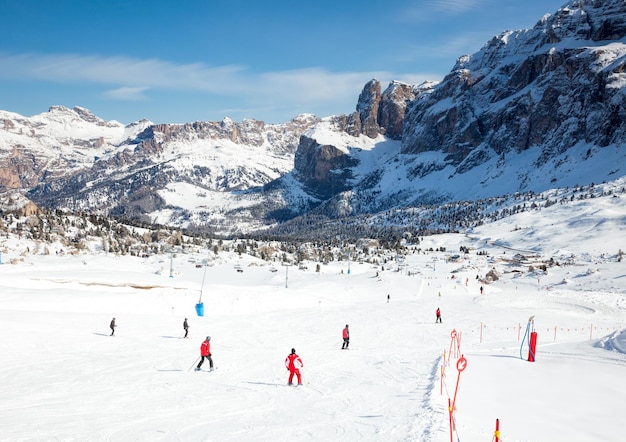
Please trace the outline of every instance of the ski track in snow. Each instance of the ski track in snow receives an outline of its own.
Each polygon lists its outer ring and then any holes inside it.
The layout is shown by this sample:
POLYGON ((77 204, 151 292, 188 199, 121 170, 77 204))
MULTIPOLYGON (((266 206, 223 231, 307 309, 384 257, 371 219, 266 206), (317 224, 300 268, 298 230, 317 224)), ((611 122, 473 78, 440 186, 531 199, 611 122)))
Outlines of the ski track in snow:
MULTIPOLYGON (((442 253, 408 255, 408 268, 420 271, 411 275, 398 271, 391 260, 384 267, 353 263, 351 274, 342 273, 346 263, 334 262, 318 273, 291 268, 287 289, 283 269, 273 273, 252 258, 233 255, 208 269, 204 291, 205 317, 196 317, 194 308, 204 272, 183 258, 175 262, 174 278, 162 271, 164 259, 102 256, 76 257, 36 256, 19 265, 0 265, 0 318, 6 338, 0 341, 0 426, 3 440, 20 441, 76 440, 113 441, 205 441, 348 440, 449 441, 448 399, 453 397, 459 380, 455 417, 459 441, 491 440, 495 418, 502 419, 503 440, 619 440, 619 421, 614 414, 626 392, 623 381, 626 365, 624 329, 625 308, 622 263, 598 260, 595 271, 562 283, 573 267, 554 267, 538 281, 534 274, 503 274, 500 282, 484 284, 474 278, 495 266, 486 256, 472 256, 463 263, 448 262, 442 253), (531 365, 520 356, 527 319, 533 315, 538 336, 537 362, 531 365), (303 359, 303 387, 289 387, 283 361, 293 346, 303 359), (457 330, 462 354, 468 359, 467 369, 459 375, 453 358, 446 367, 442 386, 441 372, 445 351, 450 358, 451 330, 457 330), (215 372, 193 372, 202 339, 211 334, 215 372), (347 322, 351 331, 350 350, 341 350, 341 330, 347 322), (589 290, 586 282, 599 274, 612 285, 589 290), (190 339, 182 339, 182 318, 190 317, 190 339), (108 324, 113 315, 118 319, 114 338, 109 336, 108 324), (442 308, 443 324, 434 324, 436 307, 442 308), (244 273, 234 272, 233 262, 241 263, 244 273)), ((444 244, 455 251, 468 237, 451 235, 423 240, 444 244)))

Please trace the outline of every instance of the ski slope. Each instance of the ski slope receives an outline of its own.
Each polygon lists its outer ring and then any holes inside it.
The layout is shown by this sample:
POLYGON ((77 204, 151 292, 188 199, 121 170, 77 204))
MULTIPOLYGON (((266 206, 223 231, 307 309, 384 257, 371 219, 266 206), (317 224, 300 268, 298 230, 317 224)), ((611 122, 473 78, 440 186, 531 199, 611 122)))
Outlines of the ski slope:
POLYGON ((402 262, 392 254, 381 256, 379 264, 335 261, 315 271, 316 263, 309 263, 305 270, 224 252, 212 257, 209 267, 196 266, 207 254, 156 255, 146 258, 100 254, 69 256, 23 254, 24 243, 6 239, 0 274, 0 320, 3 337, 0 343, 0 427, 4 441, 447 441, 451 439, 448 401, 455 400, 453 440, 491 441, 498 418, 503 441, 622 441, 621 405, 626 394, 626 263, 617 259, 618 249, 626 250, 623 203, 604 198, 594 210, 578 210, 576 222, 561 206, 521 215, 464 233, 424 237, 419 249, 446 247, 447 252, 419 252, 411 249, 402 262), (304 361, 303 387, 289 387, 283 362, 293 346, 304 361), (510 261, 521 250, 560 262, 544 273, 510 261), (210 334, 216 371, 193 372, 201 341, 210 334), (536 362, 528 362, 527 328, 537 332, 536 362), (346 323, 351 326, 350 350, 341 350, 341 332, 346 323), (488 285, 479 281, 494 267, 501 279, 488 285), (189 339, 182 339, 184 317, 190 318, 189 339), (205 311, 201 318, 194 310, 201 293, 205 311), (442 309, 443 324, 435 324, 435 308, 442 309), (456 368, 461 354, 468 363, 462 372, 456 368), (112 338, 108 326, 114 316, 118 326, 112 338), (588 228, 600 216, 602 229, 588 228), (467 255, 458 252, 461 245, 472 248, 467 255))

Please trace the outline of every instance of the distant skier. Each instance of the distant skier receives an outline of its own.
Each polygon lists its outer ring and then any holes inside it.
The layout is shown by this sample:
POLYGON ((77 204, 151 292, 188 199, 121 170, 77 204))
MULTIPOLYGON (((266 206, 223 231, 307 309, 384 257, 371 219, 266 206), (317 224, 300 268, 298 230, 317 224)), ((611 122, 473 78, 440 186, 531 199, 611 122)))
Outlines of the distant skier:
POLYGON ((285 361, 285 365, 290 373, 288 383, 288 385, 293 385, 293 380, 295 374, 298 380, 298 385, 302 385, 301 374, 300 369, 304 367, 301 359, 296 353, 296 349, 292 347, 291 352, 288 356, 285 361))
POLYGON ((390 294, 388 294, 387 297, 387 303, 391 302, 390 301, 390 294))
POLYGON ((212 357, 210 347, 210 343, 211 337, 207 336, 205 340, 202 343, 200 349, 201 355, 201 359, 196 368, 195 371, 200 371, 203 364, 205 358, 208 359, 210 365, 209 372, 214 370, 212 357))
POLYGON ((442 320, 440 308, 438 307, 436 311, 436 323, 442 323, 442 320))
POLYGON ((185 331, 185 333, 184 338, 188 338, 188 328, 189 330, 188 320, 189 319, 185 318, 183 323, 183 327, 185 331))
POLYGON ((112 319, 110 323, 111 335, 109 335, 113 337, 116 326, 116 321, 115 317, 112 319))
POLYGON ((345 327, 343 330, 343 340, 342 349, 348 349, 349 343, 349 327, 347 323, 345 327))
POLYGON ((480 288, 480 294, 482 295, 484 290, 482 285, 480 288))

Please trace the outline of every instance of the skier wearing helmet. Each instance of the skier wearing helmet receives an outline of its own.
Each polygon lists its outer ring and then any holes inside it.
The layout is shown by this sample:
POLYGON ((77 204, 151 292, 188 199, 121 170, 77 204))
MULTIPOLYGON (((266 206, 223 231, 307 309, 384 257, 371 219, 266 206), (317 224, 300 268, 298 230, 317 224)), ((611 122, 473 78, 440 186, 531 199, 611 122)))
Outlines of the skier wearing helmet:
POLYGON ((209 371, 214 371, 210 347, 210 343, 211 337, 207 336, 205 340, 202 343, 200 348, 201 354, 201 358, 195 370, 200 371, 205 358, 208 359, 210 366, 209 371))
POLYGON ((290 374, 289 376, 288 385, 293 385, 293 381, 294 375, 298 378, 298 385, 302 385, 301 373, 300 370, 303 366, 302 360, 296 353, 295 348, 292 348, 290 353, 287 357, 285 361, 285 367, 289 370, 290 374))

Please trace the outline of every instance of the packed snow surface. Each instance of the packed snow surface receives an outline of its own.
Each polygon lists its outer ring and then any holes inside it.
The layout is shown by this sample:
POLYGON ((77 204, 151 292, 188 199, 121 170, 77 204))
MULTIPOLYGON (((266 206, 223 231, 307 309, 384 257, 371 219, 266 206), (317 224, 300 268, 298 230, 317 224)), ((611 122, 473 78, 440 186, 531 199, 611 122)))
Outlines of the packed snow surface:
POLYGON ((626 394, 626 264, 618 252, 626 249, 624 204, 597 205, 574 215, 557 204, 546 211, 525 213, 466 233, 426 237, 401 259, 394 252, 377 257, 378 263, 340 260, 289 267, 248 256, 210 250, 143 257, 91 254, 76 256, 43 255, 16 239, 1 238, 0 315, 3 337, 0 343, 0 425, 3 441, 451 441, 449 403, 454 403, 454 441, 491 441, 499 418, 501 441, 623 441, 622 405, 626 394), (284 360, 293 347, 304 361, 303 387, 288 387, 284 360), (210 334, 215 371, 192 371, 198 359, 200 343, 210 334), (350 350, 341 350, 341 331, 349 323, 351 333, 350 350), (535 362, 529 362, 529 336, 536 332, 535 362), (500 279, 489 284, 483 281, 494 267, 500 279), (183 318, 187 317, 191 326, 188 340, 183 338, 183 318), (436 307, 442 310, 443 324, 435 324, 436 307), (109 321, 117 318, 115 336, 110 336, 109 321), (540 264, 552 258, 555 263, 542 272, 540 264), (204 316, 197 316, 195 306, 202 300, 204 316), (471 248, 468 254, 460 252, 461 245, 471 248))

